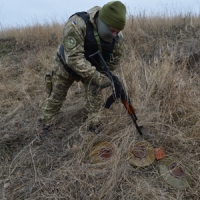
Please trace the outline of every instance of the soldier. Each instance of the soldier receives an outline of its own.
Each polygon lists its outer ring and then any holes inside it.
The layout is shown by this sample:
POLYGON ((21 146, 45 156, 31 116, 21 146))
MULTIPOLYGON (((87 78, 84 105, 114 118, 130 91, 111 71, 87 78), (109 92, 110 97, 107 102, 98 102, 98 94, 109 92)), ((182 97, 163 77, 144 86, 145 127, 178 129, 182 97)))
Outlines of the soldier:
POLYGON ((105 88, 111 85, 110 80, 96 69, 95 64, 90 60, 89 56, 99 50, 111 71, 115 70, 119 64, 120 58, 122 54, 122 39, 123 37, 121 32, 124 28, 126 20, 126 7, 121 1, 110 1, 101 8, 96 6, 86 12, 78 12, 71 16, 64 27, 63 34, 63 38, 55 56, 52 66, 52 72, 46 75, 46 81, 49 93, 48 97, 45 101, 42 107, 42 121, 44 129, 42 130, 47 130, 50 125, 54 122, 61 108, 62 104, 66 97, 68 91, 74 81, 81 81, 84 86, 86 94, 86 99, 85 112, 88 118, 92 120, 101 107, 102 105, 101 89, 105 88))

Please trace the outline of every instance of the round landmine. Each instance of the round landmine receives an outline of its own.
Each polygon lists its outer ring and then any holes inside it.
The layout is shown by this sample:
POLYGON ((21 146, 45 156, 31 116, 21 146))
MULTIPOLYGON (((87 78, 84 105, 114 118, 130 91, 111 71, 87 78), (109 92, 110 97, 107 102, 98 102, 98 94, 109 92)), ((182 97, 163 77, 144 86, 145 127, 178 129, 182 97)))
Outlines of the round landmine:
POLYGON ((183 189, 187 187, 189 187, 192 182, 192 180, 190 176, 188 174, 184 166, 178 162, 173 158, 169 157, 166 157, 159 161, 159 170, 160 174, 167 183, 172 186, 179 189, 183 189))
POLYGON ((142 141, 132 145, 129 151, 128 155, 128 159, 131 164, 137 167, 145 167, 151 165, 155 160, 155 156, 154 149, 149 143, 145 141, 142 141))
POLYGON ((114 148, 112 144, 108 142, 101 142, 94 146, 94 147, 91 153, 90 154, 90 158, 92 163, 99 163, 104 162, 109 160, 113 157, 114 153, 114 148))
POLYGON ((169 167, 169 171, 173 177, 174 176, 176 178, 181 178, 185 177, 185 171, 182 166, 178 163, 176 162, 174 162, 170 164, 169 167))

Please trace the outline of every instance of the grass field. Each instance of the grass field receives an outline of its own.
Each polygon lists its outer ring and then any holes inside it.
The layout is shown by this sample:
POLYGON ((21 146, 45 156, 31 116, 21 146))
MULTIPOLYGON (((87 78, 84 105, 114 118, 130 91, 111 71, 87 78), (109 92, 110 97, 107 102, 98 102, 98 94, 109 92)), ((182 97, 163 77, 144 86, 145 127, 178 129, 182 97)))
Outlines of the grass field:
MULTIPOLYGON (((102 111, 102 132, 97 135, 90 133, 86 130, 86 124, 81 121, 82 117, 81 112, 84 106, 84 91, 81 84, 76 82, 72 86, 64 103, 57 121, 50 135, 43 143, 36 138, 41 129, 37 120, 41 114, 41 106, 45 98, 44 76, 47 69, 50 69, 53 57, 62 37, 62 29, 64 24, 53 23, 47 24, 5 29, 0 31, 0 162, 0 195, 2 200, 35 200, 44 199, 95 200, 99 199, 108 200, 199 200, 200 196, 200 68, 199 64, 200 52, 200 16, 178 15, 174 17, 156 16, 149 18, 142 15, 134 17, 130 14, 124 31, 125 41, 125 48, 119 68, 115 72, 118 76, 131 100, 138 118, 138 124, 143 126, 144 138, 139 136, 131 119, 121 103, 117 102, 108 110, 102 111), (160 174, 159 167, 160 161, 156 161, 149 166, 141 168, 132 166, 127 157, 127 153, 132 145, 143 140, 148 141, 154 148, 162 147, 168 157, 181 164, 185 171, 192 181, 189 187, 181 189, 169 185, 160 174), (114 157, 107 162, 97 163, 91 163, 90 154, 95 145, 105 141, 110 142, 114 148, 114 157)), ((104 99, 110 95, 111 90, 104 90, 103 95, 104 99)))

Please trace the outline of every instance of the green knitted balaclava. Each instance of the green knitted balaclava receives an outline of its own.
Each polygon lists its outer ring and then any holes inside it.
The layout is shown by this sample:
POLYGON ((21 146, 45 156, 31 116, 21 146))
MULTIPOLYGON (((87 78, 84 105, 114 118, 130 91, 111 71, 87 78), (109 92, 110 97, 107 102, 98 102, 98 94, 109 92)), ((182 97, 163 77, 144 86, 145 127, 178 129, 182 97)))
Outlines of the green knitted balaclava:
POLYGON ((118 1, 111 1, 106 4, 100 9, 99 14, 100 19, 109 26, 114 28, 116 29, 123 30, 125 25, 126 19, 126 8, 124 4, 122 2, 118 1))

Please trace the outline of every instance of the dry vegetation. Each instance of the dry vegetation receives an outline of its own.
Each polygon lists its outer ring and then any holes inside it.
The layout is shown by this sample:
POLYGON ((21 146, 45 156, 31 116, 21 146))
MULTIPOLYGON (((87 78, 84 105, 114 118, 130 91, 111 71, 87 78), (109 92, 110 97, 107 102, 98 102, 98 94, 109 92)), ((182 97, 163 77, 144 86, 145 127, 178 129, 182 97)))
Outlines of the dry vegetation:
MULTIPOLYGON (((45 97, 44 90, 44 74, 51 65, 52 60, 62 35, 62 24, 55 23, 28 27, 22 27, 18 29, 8 29, 0 31, 0 152, 0 199, 7 200, 57 199, 84 200, 88 199, 121 200, 135 199, 140 200, 198 200, 200 195, 200 71, 199 66, 200 50, 200 16, 194 16, 158 17, 148 18, 142 15, 137 17, 130 16, 124 34, 126 38, 126 48, 120 69, 116 72, 130 96, 138 118, 138 124, 144 126, 143 130, 145 139, 155 147, 163 147, 167 155, 175 158, 186 168, 189 175, 193 180, 191 187, 181 190, 172 187, 165 182, 159 173, 157 160, 151 166, 144 168, 134 168, 126 159, 127 152, 132 144, 142 139, 138 134, 130 118, 121 104, 117 103, 102 116, 102 133, 98 135, 86 132, 85 124, 81 122, 81 111, 84 105, 84 94, 81 84, 73 83, 56 124, 46 141, 40 143, 36 136, 40 131, 38 120, 42 103, 45 97), (89 155, 94 145, 100 141, 110 141, 115 147, 114 159, 110 162, 94 164, 90 162, 89 155)), ((104 93, 104 98, 109 95, 109 91, 104 93)))

